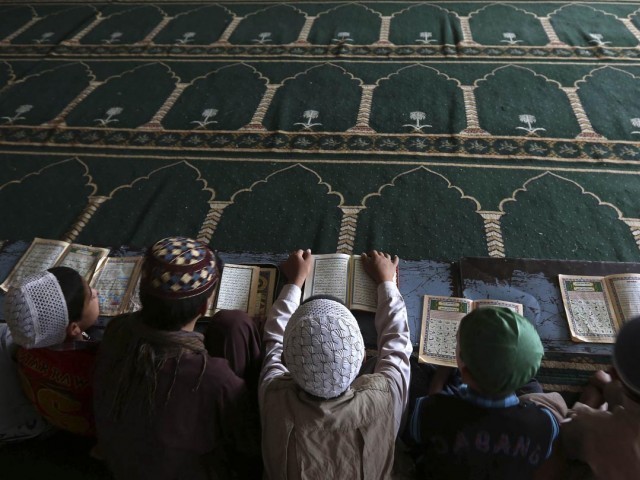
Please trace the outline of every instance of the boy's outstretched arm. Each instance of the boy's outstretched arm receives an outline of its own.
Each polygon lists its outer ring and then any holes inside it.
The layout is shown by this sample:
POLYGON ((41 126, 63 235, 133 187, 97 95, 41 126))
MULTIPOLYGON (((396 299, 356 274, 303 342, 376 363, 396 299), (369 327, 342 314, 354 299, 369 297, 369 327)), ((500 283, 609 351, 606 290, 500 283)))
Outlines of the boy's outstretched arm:
POLYGON ((406 406, 408 397, 410 374, 410 356, 413 350, 407 319, 406 306, 394 280, 399 260, 397 256, 391 257, 391 255, 374 250, 369 253, 362 255, 363 267, 367 273, 378 285, 378 301, 375 319, 375 325, 377 333, 378 357, 374 372, 385 376, 389 381, 394 402, 394 411, 396 435, 400 427, 403 412, 406 406))
POLYGON ((313 260, 313 256, 310 250, 298 250, 290 254, 286 261, 281 264, 280 269, 287 279, 287 283, 283 288, 278 298, 270 310, 264 330, 263 337, 265 356, 260 377, 259 390, 259 401, 262 406, 264 390, 272 379, 289 371, 282 363, 283 337, 285 328, 291 316, 299 306, 301 297, 301 289, 310 271, 313 260))

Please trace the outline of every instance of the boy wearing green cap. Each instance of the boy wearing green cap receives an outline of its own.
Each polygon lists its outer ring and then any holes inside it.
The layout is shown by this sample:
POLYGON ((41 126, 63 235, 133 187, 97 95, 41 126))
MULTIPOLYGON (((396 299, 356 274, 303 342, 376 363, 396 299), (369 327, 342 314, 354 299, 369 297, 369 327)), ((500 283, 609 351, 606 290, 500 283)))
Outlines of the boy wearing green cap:
MULTIPOLYGON (((514 392, 528 384, 538 370, 543 354, 543 348, 537 332, 528 320, 507 308, 480 308, 464 317, 458 327, 456 356, 462 382, 460 387, 417 399, 408 426, 410 439, 417 445, 418 456, 417 469, 421 478, 445 479, 479 478, 520 479, 532 478, 534 471, 550 456, 553 443, 559 432, 558 421, 550 409, 519 399, 514 392)), ((540 386, 534 381, 539 392, 540 386)))

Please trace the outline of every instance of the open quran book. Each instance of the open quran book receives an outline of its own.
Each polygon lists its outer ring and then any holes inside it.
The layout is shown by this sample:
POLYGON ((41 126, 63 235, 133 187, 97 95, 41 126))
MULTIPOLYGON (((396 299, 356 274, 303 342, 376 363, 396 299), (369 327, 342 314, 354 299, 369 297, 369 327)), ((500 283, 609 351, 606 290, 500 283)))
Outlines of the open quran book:
MULTIPOLYGON (((314 255, 313 265, 304 285, 303 300, 315 295, 329 295, 341 300, 349 309, 375 312, 377 307, 377 286, 374 280, 364 271, 361 256, 357 255, 335 254, 325 254, 323 255, 314 255)), ((397 284, 397 273, 395 279, 397 284)))
POLYGON ((139 286, 143 257, 109 257, 96 272, 89 284, 98 291, 100 306, 100 315, 107 316, 113 316, 140 310, 141 306, 139 298, 139 286))
POLYGON ((425 295, 423 299, 423 304, 419 353, 419 362, 455 367, 457 366, 456 357, 456 346, 457 342, 456 335, 459 324, 463 317, 475 309, 483 307, 506 307, 522 315, 524 310, 521 304, 499 300, 485 299, 475 301, 462 298, 431 296, 425 295))
POLYGON ((137 289, 142 261, 142 257, 108 257, 110 250, 108 249, 68 243, 63 241, 36 238, 22 256, 0 287, 6 292, 11 285, 18 285, 27 277, 56 266, 66 266, 77 270, 98 292, 100 307, 100 315, 111 316, 139 309, 137 289))
POLYGON ((640 315, 640 274, 625 273, 606 276, 581 276, 559 275, 559 283, 572 340, 578 342, 605 343, 615 343, 615 339, 619 330, 625 322, 640 315))
POLYGON ((245 265, 225 264, 222 273, 218 287, 215 303, 207 312, 207 316, 211 316, 216 312, 224 309, 241 310, 256 318, 265 319, 273 303, 275 291, 278 279, 278 268, 274 265, 245 265))

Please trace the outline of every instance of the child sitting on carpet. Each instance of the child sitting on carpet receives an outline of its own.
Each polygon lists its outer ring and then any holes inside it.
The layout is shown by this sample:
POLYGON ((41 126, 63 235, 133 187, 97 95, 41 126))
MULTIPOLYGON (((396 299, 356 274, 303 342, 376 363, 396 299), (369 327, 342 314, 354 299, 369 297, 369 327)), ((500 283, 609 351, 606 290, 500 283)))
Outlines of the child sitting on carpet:
POLYGON ((25 279, 21 285, 10 288, 5 299, 5 319, 7 324, 2 331, 2 355, 1 363, 3 383, 0 416, 0 440, 27 438, 38 435, 48 427, 41 419, 40 414, 53 425, 75 433, 93 434, 92 397, 91 386, 95 350, 93 342, 83 342, 87 337, 85 331, 96 322, 99 312, 97 292, 73 269, 66 267, 57 267, 25 279))
POLYGON ((409 380, 409 358, 412 351, 405 302, 393 280, 399 259, 375 250, 363 256, 363 269, 377 284, 377 308, 374 322, 377 333, 379 353, 371 375, 359 375, 365 352, 363 337, 356 319, 341 302, 323 297, 312 297, 300 305, 301 289, 313 263, 311 251, 297 250, 281 266, 288 281, 271 310, 264 330, 265 356, 259 393, 263 431, 263 458, 267 478, 313 479, 389 479, 394 459, 394 444, 406 404, 409 380))
POLYGON ((562 424, 562 434, 563 444, 567 457, 583 461, 589 465, 594 478, 601 479, 631 480, 640 479, 640 318, 625 323, 616 340, 613 357, 613 368, 610 374, 601 371, 596 373, 581 398, 581 402, 577 402, 569 412, 569 421, 562 424))
MULTIPOLYGON (((543 348, 537 332, 528 320, 507 308, 480 308, 465 316, 460 323, 457 334, 456 358, 462 381, 461 385, 416 400, 408 425, 410 442, 416 446, 418 478, 439 479, 487 478, 518 479, 532 478, 535 470, 550 456, 553 443, 559 432, 557 416, 550 409, 519 399, 514 392, 525 385, 530 386, 543 356, 543 348)), ((555 394, 553 401, 564 404, 559 395, 555 394)), ((534 390, 542 391, 534 379, 534 390)))
POLYGON ((257 408, 257 399, 253 402, 261 357, 260 343, 257 327, 246 313, 236 310, 218 312, 211 320, 205 336, 193 330, 197 321, 204 313, 220 276, 215 254, 203 242, 183 237, 169 237, 157 242, 148 250, 143 264, 140 285, 142 310, 113 319, 106 328, 96 363, 94 404, 99 444, 107 464, 117 479, 261 478, 257 408))

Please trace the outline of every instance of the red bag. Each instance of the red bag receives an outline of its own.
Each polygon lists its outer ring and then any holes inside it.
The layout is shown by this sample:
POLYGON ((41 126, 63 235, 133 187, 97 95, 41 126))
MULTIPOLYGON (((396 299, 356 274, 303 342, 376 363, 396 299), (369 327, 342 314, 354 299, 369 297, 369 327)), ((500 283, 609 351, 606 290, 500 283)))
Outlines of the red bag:
POLYGON ((54 426, 73 433, 88 436, 95 436, 95 426, 93 414, 93 375, 98 342, 78 342, 74 341, 48 348, 30 349, 19 348, 17 355, 19 374, 24 392, 45 419, 54 426))

